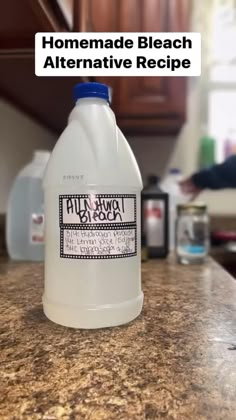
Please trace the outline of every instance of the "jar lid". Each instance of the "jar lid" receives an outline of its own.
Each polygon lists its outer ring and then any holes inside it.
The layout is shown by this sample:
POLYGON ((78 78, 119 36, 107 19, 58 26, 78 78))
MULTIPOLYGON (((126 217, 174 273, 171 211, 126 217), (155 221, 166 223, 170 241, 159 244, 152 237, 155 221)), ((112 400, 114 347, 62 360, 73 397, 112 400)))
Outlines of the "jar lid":
POLYGON ((200 212, 207 211, 207 206, 205 203, 197 202, 188 202, 190 203, 179 204, 177 207, 178 212, 186 211, 193 212, 200 212))

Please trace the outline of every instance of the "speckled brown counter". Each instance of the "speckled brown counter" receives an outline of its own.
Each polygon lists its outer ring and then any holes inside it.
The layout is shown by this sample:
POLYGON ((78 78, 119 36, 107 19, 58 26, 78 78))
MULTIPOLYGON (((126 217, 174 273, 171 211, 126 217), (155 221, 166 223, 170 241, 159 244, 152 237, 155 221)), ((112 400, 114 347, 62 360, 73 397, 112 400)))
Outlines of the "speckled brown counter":
POLYGON ((192 267, 176 266, 173 260, 146 263, 143 267, 143 287, 145 295, 144 309, 139 319, 129 325, 106 330, 88 331, 73 330, 56 325, 47 320, 42 312, 41 298, 43 281, 43 267, 39 264, 8 264, 3 262, 0 266, 0 364, 0 419, 88 419, 92 420, 133 419, 208 419, 236 419, 236 350, 230 350, 232 343, 236 343, 236 282, 214 262, 210 261, 206 266, 192 267))

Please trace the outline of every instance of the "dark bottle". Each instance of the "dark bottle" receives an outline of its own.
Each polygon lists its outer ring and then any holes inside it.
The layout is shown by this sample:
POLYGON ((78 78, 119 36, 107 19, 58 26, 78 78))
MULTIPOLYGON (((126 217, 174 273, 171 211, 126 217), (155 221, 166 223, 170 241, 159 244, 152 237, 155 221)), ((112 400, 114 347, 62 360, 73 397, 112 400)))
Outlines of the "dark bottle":
POLYGON ((142 233, 141 238, 141 260, 142 262, 146 262, 148 259, 148 250, 146 244, 146 237, 144 233, 142 233))
POLYGON ((151 258, 165 258, 168 253, 168 194, 163 192, 158 186, 158 177, 154 175, 150 175, 148 178, 148 182, 142 192, 142 205, 141 209, 142 217, 142 233, 145 237, 148 255, 151 258))

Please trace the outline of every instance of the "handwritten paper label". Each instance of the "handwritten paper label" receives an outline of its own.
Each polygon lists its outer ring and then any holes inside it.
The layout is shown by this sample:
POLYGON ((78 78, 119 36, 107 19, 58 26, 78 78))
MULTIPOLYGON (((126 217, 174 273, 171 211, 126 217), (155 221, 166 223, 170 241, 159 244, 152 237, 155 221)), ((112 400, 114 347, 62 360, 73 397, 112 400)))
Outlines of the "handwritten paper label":
POLYGON ((81 195, 63 195, 59 196, 60 245, 60 254, 61 258, 99 259, 131 257, 137 255, 136 208, 136 195, 118 194, 85 194, 81 195))
POLYGON ((80 195, 62 196, 61 200, 62 204, 62 223, 69 224, 86 224, 90 223, 94 224, 115 223, 130 223, 135 222, 135 199, 134 197, 115 195, 99 195, 91 194, 89 195, 80 195))
POLYGON ((117 230, 105 230, 107 231, 99 230, 86 231, 81 230, 65 229, 63 232, 63 238, 64 254, 77 255, 79 254, 82 257, 93 256, 97 258, 117 256, 130 255, 130 254, 135 255, 135 229, 117 230))

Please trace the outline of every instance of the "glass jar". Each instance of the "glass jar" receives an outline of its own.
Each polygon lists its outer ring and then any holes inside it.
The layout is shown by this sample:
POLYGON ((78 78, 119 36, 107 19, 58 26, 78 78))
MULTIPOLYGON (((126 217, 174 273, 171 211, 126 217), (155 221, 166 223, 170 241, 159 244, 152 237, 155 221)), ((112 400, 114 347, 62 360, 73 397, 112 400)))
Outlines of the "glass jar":
POLYGON ((194 264, 203 263, 208 255, 209 247, 209 221, 207 211, 207 207, 205 204, 195 203, 189 203, 185 204, 179 205, 177 207, 176 238, 176 252, 178 261, 183 264, 194 264))

